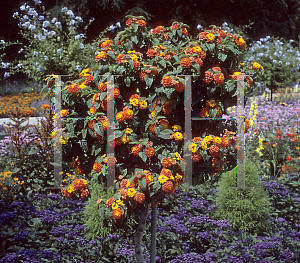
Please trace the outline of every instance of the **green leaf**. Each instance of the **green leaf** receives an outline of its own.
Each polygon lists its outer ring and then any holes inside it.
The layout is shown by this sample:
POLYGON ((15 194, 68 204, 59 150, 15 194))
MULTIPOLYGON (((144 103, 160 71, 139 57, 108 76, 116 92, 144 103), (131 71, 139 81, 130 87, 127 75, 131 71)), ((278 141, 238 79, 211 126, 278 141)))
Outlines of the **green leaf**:
POLYGON ((158 192, 161 187, 161 185, 159 181, 155 181, 155 183, 153 185, 153 190, 156 194, 158 192))
POLYGON ((116 60, 115 54, 111 51, 108 51, 107 54, 109 56, 116 60))
POLYGON ((163 139, 170 139, 170 135, 168 134, 164 134, 160 133, 159 135, 158 133, 158 137, 162 138, 163 139))
POLYGON ((149 87, 151 87, 151 86, 153 82, 153 76, 145 75, 145 79, 144 77, 146 85, 149 87))
POLYGON ((206 43, 206 45, 210 53, 213 53, 215 46, 215 44, 213 43, 206 43))
POLYGON ((125 85, 128 87, 130 87, 131 83, 131 81, 130 77, 126 77, 124 80, 125 85))
POLYGON ((31 149, 28 153, 28 155, 32 155, 37 153, 40 151, 36 149, 31 149))
POLYGON ((146 152, 141 152, 140 150, 139 155, 144 162, 148 161, 147 160, 147 156, 146 152))
POLYGON ((134 42, 136 44, 138 44, 138 40, 137 36, 133 36, 131 39, 133 43, 134 42))
POLYGON ((86 139, 87 131, 87 129, 82 129, 81 133, 82 131, 82 135, 83 139, 86 139))
POLYGON ((176 88, 167 88, 166 90, 165 88, 165 92, 166 94, 168 99, 171 99, 172 94, 175 89, 176 88))
POLYGON ((141 178, 140 180, 139 178, 139 184, 142 190, 145 191, 146 189, 146 179, 145 178, 141 178))
POLYGON ((115 130, 115 138, 119 138, 123 135, 123 131, 117 130, 115 130))
POLYGON ((211 118, 215 118, 217 114, 217 109, 215 108, 211 108, 210 107, 209 112, 211 118))
POLYGON ((180 161, 178 163, 180 168, 182 172, 185 172, 185 166, 182 160, 178 160, 180 161))
POLYGON ((166 68, 166 62, 163 58, 161 61, 160 59, 157 63, 163 67, 164 68, 166 68))
POLYGON ((97 123, 94 123, 94 129, 98 135, 100 135, 102 138, 104 136, 104 132, 103 129, 102 124, 101 122, 101 126, 99 122, 95 122, 97 123))
POLYGON ((223 63, 226 59, 227 57, 227 55, 222 53, 219 53, 218 56, 219 61, 223 63))
POLYGON ((133 68, 134 70, 134 63, 132 59, 128 59, 128 62, 132 70, 133 68))
POLYGON ((134 23, 133 27, 133 31, 135 34, 138 30, 139 25, 136 23, 134 23))
POLYGON ((95 156, 96 156, 101 152, 102 148, 100 147, 96 149, 95 152, 95 156))

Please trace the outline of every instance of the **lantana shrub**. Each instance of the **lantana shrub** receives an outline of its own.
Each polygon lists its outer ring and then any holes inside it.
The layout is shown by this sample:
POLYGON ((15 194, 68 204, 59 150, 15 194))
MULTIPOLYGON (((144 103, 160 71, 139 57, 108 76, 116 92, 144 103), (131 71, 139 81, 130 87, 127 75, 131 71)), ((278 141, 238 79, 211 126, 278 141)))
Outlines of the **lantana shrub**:
MULTIPOLYGON (((90 185, 97 183, 105 185, 107 170, 115 165, 116 178, 114 195, 106 199, 99 197, 98 204, 99 214, 108 221, 110 226, 121 227, 132 214, 140 215, 139 223, 135 238, 135 251, 137 261, 142 263, 141 242, 150 206, 156 206, 167 194, 172 195, 178 186, 183 183, 186 163, 183 157, 184 149, 188 148, 195 168, 216 179, 222 170, 226 170, 236 162, 235 146, 236 142, 235 132, 225 129, 226 125, 236 130, 235 125, 219 120, 202 120, 193 125, 193 140, 184 144, 185 133, 184 128, 185 119, 184 108, 185 75, 192 75, 193 112, 191 117, 220 117, 227 108, 236 104, 237 86, 238 77, 243 74, 250 75, 245 77, 244 91, 249 93, 252 83, 264 72, 258 63, 241 64, 240 59, 246 48, 246 44, 241 35, 227 34, 219 27, 213 26, 199 33, 197 37, 193 37, 188 34, 188 25, 176 21, 169 27, 159 26, 148 32, 145 17, 126 16, 126 28, 121 31, 112 39, 102 39, 98 42, 99 52, 96 57, 97 66, 85 69, 80 73, 79 78, 64 83, 62 93, 62 117, 68 117, 61 122, 64 134, 69 138, 63 148, 65 161, 70 162, 76 158, 77 162, 76 173, 85 174, 90 185), (113 106, 108 103, 108 91, 107 74, 119 76, 114 76, 114 137, 106 138, 107 129, 110 124, 107 115, 108 110, 113 106), (106 155, 106 144, 114 143, 115 157, 106 155), (220 149, 225 149, 222 157, 220 149)), ((48 79, 44 89, 48 89, 49 96, 54 88, 54 79, 48 79)), ((203 176, 203 182, 210 177, 203 176)))

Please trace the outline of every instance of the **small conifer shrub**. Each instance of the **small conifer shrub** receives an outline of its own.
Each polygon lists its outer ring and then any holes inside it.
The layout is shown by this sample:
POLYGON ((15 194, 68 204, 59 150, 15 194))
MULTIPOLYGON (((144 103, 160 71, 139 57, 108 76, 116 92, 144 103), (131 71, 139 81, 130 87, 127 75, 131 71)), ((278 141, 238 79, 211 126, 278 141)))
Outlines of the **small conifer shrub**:
POLYGON ((267 230, 269 223, 269 214, 272 207, 268 194, 263 187, 262 183, 259 179, 257 169, 252 162, 246 160, 245 165, 245 189, 232 189, 229 187, 236 187, 236 175, 237 167, 223 174, 222 175, 217 187, 216 200, 216 204, 220 206, 214 211, 212 217, 216 220, 223 220, 227 219, 233 226, 234 230, 238 231, 240 230, 246 233, 259 234, 267 230))

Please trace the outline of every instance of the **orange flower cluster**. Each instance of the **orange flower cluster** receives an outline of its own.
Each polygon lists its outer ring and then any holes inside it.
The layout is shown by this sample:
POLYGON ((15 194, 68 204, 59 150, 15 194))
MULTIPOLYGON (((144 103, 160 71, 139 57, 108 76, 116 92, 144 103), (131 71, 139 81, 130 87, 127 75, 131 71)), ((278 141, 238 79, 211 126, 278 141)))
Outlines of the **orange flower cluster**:
POLYGON ((66 189, 62 190, 62 192, 65 196, 65 197, 69 198, 73 198, 75 197, 75 193, 78 192, 81 198, 87 198, 89 195, 89 191, 87 188, 87 181, 84 179, 77 179, 75 180, 74 180, 73 184, 68 186, 66 189))
POLYGON ((287 135, 286 136, 290 138, 292 141, 293 139, 293 142, 297 143, 298 142, 297 135, 298 134, 292 133, 293 134, 287 133, 287 135))
POLYGON ((290 166, 283 165, 282 168, 281 174, 283 174, 294 173, 295 171, 293 167, 288 167, 290 166))
POLYGON ((119 122, 124 122, 125 120, 129 120, 133 118, 133 111, 126 106, 126 107, 123 108, 123 111, 117 113, 116 116, 116 120, 119 122))
POLYGON ((204 82, 207 84, 209 84, 214 80, 216 85, 219 85, 223 83, 225 79, 225 77, 220 68, 221 67, 212 67, 212 68, 205 72, 204 82))
POLYGON ((166 76, 162 79, 161 83, 162 83, 164 87, 168 87, 172 86, 176 84, 176 81, 170 76, 166 76))
POLYGON ((184 68, 190 68, 192 64, 192 62, 191 58, 187 57, 185 57, 181 60, 180 65, 184 68))
POLYGON ((100 173, 103 166, 101 163, 94 163, 93 168, 94 171, 98 173, 100 173))
MULTIPOLYGON (((188 148, 191 150, 199 148, 202 148, 202 150, 208 150, 207 152, 212 158, 212 167, 214 167, 214 172, 211 174, 213 174, 218 171, 222 171, 223 160, 222 160, 220 161, 220 153, 220 148, 228 148, 232 142, 235 143, 237 142, 236 136, 230 139, 228 139, 229 134, 230 135, 234 133, 227 130, 222 138, 216 136, 213 138, 210 136, 206 136, 203 140, 199 137, 196 137, 192 140, 193 144, 188 148), (220 162, 220 164, 217 168, 216 165, 218 162, 220 162)), ((191 158, 194 162, 198 162, 202 160, 202 157, 199 151, 195 151, 197 152, 192 152, 192 154, 191 158)))
POLYGON ((146 23, 145 20, 135 18, 135 17, 131 18, 130 18, 125 22, 128 27, 132 27, 133 25, 131 24, 136 23, 139 25, 139 26, 144 28, 146 27, 146 23))
POLYGON ((74 94, 80 89, 78 85, 76 84, 71 84, 68 88, 68 90, 70 94, 74 94))

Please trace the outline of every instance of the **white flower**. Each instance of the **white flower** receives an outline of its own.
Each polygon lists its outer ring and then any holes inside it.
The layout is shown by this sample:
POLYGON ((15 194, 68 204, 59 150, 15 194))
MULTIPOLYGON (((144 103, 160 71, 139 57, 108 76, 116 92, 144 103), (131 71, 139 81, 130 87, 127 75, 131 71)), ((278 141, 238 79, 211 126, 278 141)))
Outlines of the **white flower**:
POLYGON ((72 17, 75 17, 72 11, 73 10, 69 10, 65 13, 68 15, 72 17))
POLYGON ((57 28, 61 28, 62 26, 61 27, 61 22, 56 22, 55 25, 57 28))
POLYGON ((84 35, 82 34, 77 35, 75 36, 75 40, 77 40, 84 37, 84 35))
POLYGON ((55 31, 51 31, 50 30, 49 35, 54 36, 56 35, 56 32, 55 31))
POLYGON ((5 72, 4 75, 5 78, 7 78, 11 75, 10 74, 9 72, 5 72))
POLYGON ((84 49, 84 44, 82 43, 80 43, 79 46, 81 49, 84 49))
POLYGON ((57 19, 58 18, 54 18, 50 21, 53 23, 55 23, 57 19))
POLYGON ((43 67, 42 66, 38 66, 37 69, 38 71, 42 72, 43 71, 43 67))
POLYGON ((39 16, 38 20, 39 19, 40 20, 44 20, 44 16, 39 16))
POLYGON ((61 11, 63 13, 68 11, 67 7, 63 7, 61 11))
POLYGON ((43 27, 47 27, 50 26, 50 22, 46 20, 47 21, 44 21, 42 25, 43 27))
POLYGON ((2 68, 7 69, 5 68, 9 68, 7 67, 11 64, 10 63, 6 63, 2 62, 2 68))
POLYGON ((16 66, 19 68, 24 68, 23 64, 21 63, 20 63, 16 66))
POLYGON ((38 14, 34 8, 29 8, 28 13, 29 15, 34 16, 38 16, 38 14))
POLYGON ((228 25, 227 21, 226 23, 225 21, 222 25, 222 27, 227 27, 228 25))
POLYGON ((15 12, 12 17, 15 18, 13 17, 19 16, 19 13, 17 12, 15 12))
POLYGON ((17 52, 20 53, 24 51, 24 49, 22 48, 17 52))
POLYGON ((202 25, 198 24, 197 27, 197 28, 199 31, 202 27, 202 25))
POLYGON ((80 22, 83 22, 82 18, 78 16, 77 16, 74 18, 80 22))
POLYGON ((286 62, 286 66, 289 66, 290 64, 290 62, 286 62))
POLYGON ((23 11, 26 9, 26 4, 25 4, 21 6, 20 5, 20 10, 23 11))
POLYGON ((46 39, 46 37, 40 33, 38 35, 34 35, 34 38, 38 38, 39 41, 45 41, 46 39))
POLYGON ((5 45, 5 41, 3 40, 0 41, 3 45, 4 47, 5 45))
POLYGON ((45 54, 44 59, 45 60, 46 60, 47 62, 48 58, 45 54))
POLYGON ((116 24, 120 29, 121 27, 121 26, 120 22, 117 22, 116 24))
POLYGON ((76 70, 80 71, 82 69, 81 66, 77 65, 76 68, 76 70))
POLYGON ((113 32, 115 28, 113 25, 111 25, 108 30, 108 31, 112 31, 113 32))
POLYGON ((69 23, 69 25, 73 25, 77 22, 76 21, 72 19, 69 23))
POLYGON ((62 49, 57 49, 57 53, 60 54, 62 53, 62 49))
POLYGON ((34 0, 35 4, 41 4, 43 2, 40 0, 34 0))
POLYGON ((33 30, 37 29, 36 28, 36 26, 34 25, 30 25, 28 29, 33 30))
POLYGON ((276 61, 275 59, 271 62, 276 63, 277 63, 277 59, 276 61))
POLYGON ((95 18, 92 18, 88 21, 92 22, 95 21, 95 18))
POLYGON ((38 56, 38 52, 36 51, 34 51, 32 52, 34 56, 38 56))

